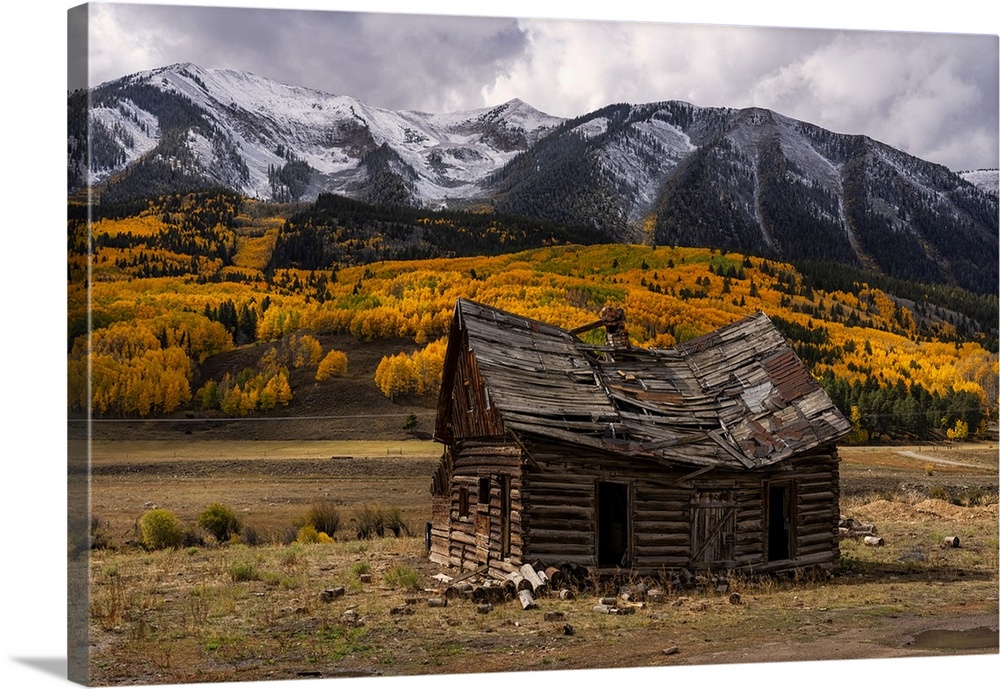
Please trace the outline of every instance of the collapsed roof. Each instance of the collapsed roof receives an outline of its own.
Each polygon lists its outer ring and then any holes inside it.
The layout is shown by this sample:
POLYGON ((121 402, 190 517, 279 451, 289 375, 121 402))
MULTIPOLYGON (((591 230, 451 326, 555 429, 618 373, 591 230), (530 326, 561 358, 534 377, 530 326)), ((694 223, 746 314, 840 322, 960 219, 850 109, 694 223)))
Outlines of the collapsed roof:
POLYGON ((654 350, 586 344, 570 331, 461 298, 456 302, 438 411, 437 438, 448 439, 456 356, 464 346, 474 355, 490 405, 497 410, 506 432, 519 439, 545 439, 668 464, 749 469, 766 466, 840 439, 851 427, 765 314, 760 312, 670 349, 654 350))

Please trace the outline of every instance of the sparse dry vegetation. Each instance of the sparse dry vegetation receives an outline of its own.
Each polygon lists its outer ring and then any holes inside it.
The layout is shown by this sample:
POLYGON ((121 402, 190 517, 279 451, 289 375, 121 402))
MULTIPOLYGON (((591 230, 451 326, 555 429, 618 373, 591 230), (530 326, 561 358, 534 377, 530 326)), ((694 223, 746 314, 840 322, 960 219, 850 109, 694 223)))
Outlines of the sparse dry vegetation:
MULTIPOLYGON (((427 601, 444 596, 444 585, 432 578, 443 570, 427 560, 422 539, 386 527, 395 512, 402 523, 421 524, 429 515, 429 458, 360 459, 331 466, 330 460, 272 465, 248 458, 238 468, 221 459, 224 469, 185 484, 184 504, 171 505, 158 494, 146 494, 176 512, 179 525, 193 524, 214 490, 221 505, 257 505, 241 518, 255 521, 268 537, 255 547, 239 541, 149 551, 131 545, 124 518, 100 519, 107 547, 91 551, 91 621, 93 681, 106 684, 180 682, 585 668, 996 652, 981 648, 957 649, 913 645, 914 633, 944 625, 960 629, 996 627, 998 566, 996 448, 937 449, 936 456, 980 467, 937 464, 933 476, 924 471, 925 460, 909 458, 892 449, 846 448, 842 465, 842 515, 875 524, 886 545, 873 548, 849 537, 841 540, 843 567, 832 577, 806 571, 780 579, 714 571, 679 584, 675 575, 637 579, 623 571, 618 578, 584 582, 571 601, 543 595, 537 609, 523 610, 517 601, 498 601, 485 613, 470 599, 457 597, 436 608, 427 601), (281 530, 312 511, 382 518, 382 538, 340 525, 326 541, 281 543, 281 530), (633 614, 601 615, 593 610, 599 596, 613 596, 633 614), (638 584, 663 591, 657 599, 631 600, 618 594, 638 584), (961 548, 945 547, 947 536, 959 536, 961 548), (411 486, 414 498, 405 490, 386 489, 386 485, 411 486), (268 484, 269 500, 261 501, 260 484, 268 484), (398 506, 385 507, 389 495, 401 498, 398 506), (287 485, 266 472, 283 471, 287 485)), ((133 472, 95 475, 95 511, 113 514, 114 496, 157 487, 154 471, 137 483, 133 472)))

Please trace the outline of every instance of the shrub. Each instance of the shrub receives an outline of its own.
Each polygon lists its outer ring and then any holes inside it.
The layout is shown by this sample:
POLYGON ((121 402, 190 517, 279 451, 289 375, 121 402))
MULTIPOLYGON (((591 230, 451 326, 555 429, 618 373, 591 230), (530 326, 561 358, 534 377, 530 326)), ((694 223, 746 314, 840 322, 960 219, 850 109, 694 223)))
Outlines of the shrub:
POLYGON ((109 547, 110 543, 110 538, 108 533, 109 529, 108 525, 101 521, 96 515, 92 515, 90 520, 89 541, 89 545, 90 549, 104 549, 109 547))
POLYGON ((928 493, 928 497, 932 499, 944 500, 947 501, 951 499, 948 493, 945 488, 939 485, 935 485, 929 489, 928 493))
POLYGON ((176 547, 182 544, 185 536, 185 532, 180 522, 172 512, 162 509, 152 509, 143 514, 139 521, 139 527, 141 542, 147 549, 162 549, 170 547, 176 547))
POLYGON ((353 521, 357 539, 367 539, 385 536, 385 516, 380 508, 367 505, 356 510, 353 521))
POLYGON ((308 524, 301 527, 298 531, 295 540, 298 543, 320 543, 319 532, 311 525, 308 524))
POLYGON ((349 570, 350 573, 353 578, 357 578, 362 574, 366 574, 371 572, 370 566, 365 562, 357 562, 352 564, 349 570))
POLYGON ((397 588, 402 588, 417 589, 419 586, 420 576, 415 570, 409 567, 401 565, 397 565, 385 573, 384 578, 387 585, 397 588))
POLYGON ((218 543, 228 542, 233 536, 239 534, 242 527, 242 523, 233 510, 227 506, 217 503, 212 503, 198 516, 198 524, 216 539, 218 543))
POLYGON ((256 546, 261 545, 264 541, 264 539, 256 529, 251 526, 244 526, 240 532, 239 537, 240 541, 247 546, 256 546))
POLYGON ((260 574, 253 563, 235 563, 230 565, 228 570, 231 578, 234 583, 251 581, 260 579, 260 574))
POLYGON ((391 531, 394 536, 398 537, 402 535, 408 536, 412 535, 410 528, 403 519, 399 507, 392 507, 384 518, 385 531, 391 531))
POLYGON ((321 501, 311 505, 306 514, 304 520, 304 524, 312 526, 318 532, 324 533, 331 537, 334 536, 339 527, 341 520, 340 513, 333 503, 329 501, 321 501))

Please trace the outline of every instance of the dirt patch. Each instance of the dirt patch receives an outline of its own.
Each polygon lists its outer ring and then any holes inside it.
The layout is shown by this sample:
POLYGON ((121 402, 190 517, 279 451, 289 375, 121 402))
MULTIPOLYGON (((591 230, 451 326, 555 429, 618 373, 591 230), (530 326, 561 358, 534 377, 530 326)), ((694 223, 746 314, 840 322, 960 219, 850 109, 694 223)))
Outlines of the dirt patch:
POLYGON ((938 499, 927 499, 915 504, 910 504, 885 500, 876 500, 844 512, 866 521, 881 520, 888 520, 900 522, 911 522, 930 518, 954 521, 978 521, 997 517, 998 511, 996 504, 966 507, 960 506, 938 499))

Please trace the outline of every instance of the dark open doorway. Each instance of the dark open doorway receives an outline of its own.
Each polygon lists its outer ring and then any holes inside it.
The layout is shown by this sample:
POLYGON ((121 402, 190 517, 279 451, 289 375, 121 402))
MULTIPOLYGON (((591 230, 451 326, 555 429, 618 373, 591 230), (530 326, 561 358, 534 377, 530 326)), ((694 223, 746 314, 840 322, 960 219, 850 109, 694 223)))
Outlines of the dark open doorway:
POLYGON ((509 558, 511 551, 511 479, 509 475, 499 474, 500 508, 500 555, 501 559, 509 558))
POLYGON ((768 550, 767 557, 768 561, 782 560, 789 559, 791 555, 790 539, 791 535, 790 512, 790 492, 788 484, 769 484, 768 489, 768 550))
POLYGON ((599 567, 627 566, 629 562, 629 523, 628 485, 623 483, 599 482, 597 492, 598 532, 597 555, 599 567))

